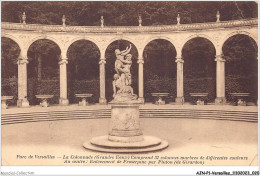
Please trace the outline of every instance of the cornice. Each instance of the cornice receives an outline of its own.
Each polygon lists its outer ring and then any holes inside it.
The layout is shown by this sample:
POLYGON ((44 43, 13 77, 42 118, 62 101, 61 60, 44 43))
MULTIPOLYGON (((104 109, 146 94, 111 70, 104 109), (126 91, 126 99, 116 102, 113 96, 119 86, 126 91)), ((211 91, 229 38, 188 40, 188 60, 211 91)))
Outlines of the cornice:
POLYGON ((196 23, 188 24, 172 25, 150 26, 103 26, 105 27, 97 26, 71 26, 53 25, 31 24, 23 24, 17 23, 1 22, 1 29, 4 30, 28 31, 45 32, 67 32, 72 33, 70 32, 85 33, 131 33, 154 32, 160 32, 183 31, 203 30, 207 29, 230 28, 245 26, 258 26, 258 19, 253 19, 236 20, 230 21, 215 22, 203 23, 196 23))

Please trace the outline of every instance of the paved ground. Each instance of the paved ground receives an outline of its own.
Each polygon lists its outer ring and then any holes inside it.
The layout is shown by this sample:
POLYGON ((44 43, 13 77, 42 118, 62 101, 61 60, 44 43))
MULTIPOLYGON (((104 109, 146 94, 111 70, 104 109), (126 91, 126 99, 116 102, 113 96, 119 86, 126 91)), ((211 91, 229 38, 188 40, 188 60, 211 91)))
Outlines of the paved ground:
MULTIPOLYGON (((169 142, 169 147, 165 150, 152 153, 132 154, 108 154, 90 151, 83 148, 82 145, 85 141, 90 139, 94 136, 104 135, 108 133, 109 119, 96 119, 74 120, 47 122, 42 122, 7 125, 2 125, 2 165, 91 165, 88 163, 66 164, 63 155, 94 156, 104 156, 114 158, 118 156, 125 157, 130 157, 130 161, 144 161, 141 159, 136 159, 136 157, 166 157, 176 157, 166 160, 172 162, 176 161, 178 156, 181 164, 172 164, 160 163, 163 165, 195 165, 186 162, 198 160, 199 161, 204 161, 204 165, 232 166, 251 165, 257 165, 258 157, 258 124, 256 123, 215 120, 193 119, 173 119, 169 118, 165 119, 162 118, 158 119, 147 118, 145 119, 140 119, 144 134, 155 136, 165 139, 169 142), (33 159, 22 159, 16 155, 26 156, 33 155, 33 159), (35 155, 46 156, 47 159, 35 158, 35 155), (48 159, 48 155, 53 155, 55 159, 48 159), (201 155, 206 159, 200 160, 201 155), (189 157, 181 160, 180 157, 189 157), (230 157, 235 157, 234 160, 230 160, 230 157), (190 157, 200 157, 196 159, 190 157), (224 157, 229 157, 225 161, 224 157)), ((137 165, 127 163, 121 165, 137 165)), ((198 163, 197 165, 202 165, 202 163, 198 163)))

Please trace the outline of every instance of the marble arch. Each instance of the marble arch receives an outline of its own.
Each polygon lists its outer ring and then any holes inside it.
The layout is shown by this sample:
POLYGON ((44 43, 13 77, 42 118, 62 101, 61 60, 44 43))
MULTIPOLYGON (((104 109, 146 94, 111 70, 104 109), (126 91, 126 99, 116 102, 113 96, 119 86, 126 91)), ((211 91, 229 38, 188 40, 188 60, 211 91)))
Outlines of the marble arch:
POLYGON ((222 43, 220 43, 221 49, 223 49, 223 47, 226 41, 227 41, 232 37, 236 35, 246 35, 250 37, 250 38, 254 40, 254 41, 258 46, 258 41, 257 37, 249 32, 245 31, 237 31, 233 32, 225 36, 225 37, 222 41, 222 43))
POLYGON ((78 41, 83 40, 88 41, 94 44, 95 44, 101 54, 101 49, 99 48, 102 48, 98 45, 99 43, 94 39, 89 37, 85 37, 86 36, 82 37, 78 37, 74 38, 66 43, 64 47, 64 50, 67 51, 66 54, 67 57, 67 53, 70 46, 74 43, 78 41))
POLYGON ((198 38, 203 38, 211 42, 215 49, 216 50, 217 45, 214 40, 214 39, 207 35, 203 34, 194 34, 196 35, 192 35, 187 38, 182 42, 181 46, 181 50, 183 50, 183 48, 187 42, 193 39, 198 38))
POLYGON ((25 46, 26 46, 25 48, 28 53, 28 51, 29 49, 32 44, 38 40, 49 40, 55 43, 59 48, 62 53, 62 48, 63 48, 61 43, 56 39, 50 36, 44 35, 40 35, 42 36, 38 36, 34 38, 27 42, 25 46))
POLYGON ((114 41, 119 40, 126 40, 132 43, 137 48, 138 56, 138 94, 140 99, 143 100, 143 67, 144 61, 142 55, 145 46, 151 41, 157 39, 164 39, 170 41, 175 47, 177 54, 175 62, 177 63, 177 92, 176 103, 184 104, 183 93, 183 66, 184 62, 182 58, 182 49, 186 42, 193 38, 202 37, 207 39, 212 42, 215 48, 216 52, 216 99, 215 103, 220 104, 225 103, 225 60, 222 53, 222 47, 225 41, 230 37, 237 34, 246 34, 253 38, 258 45, 258 19, 245 19, 241 20, 225 21, 204 23, 155 26, 115 26, 111 27, 107 26, 75 26, 26 24, 2 22, 1 25, 2 37, 8 37, 14 40, 19 46, 21 50, 22 60, 18 64, 18 80, 19 84, 18 91, 18 100, 21 102, 27 102, 27 66, 27 62, 25 54, 32 43, 37 40, 42 39, 48 39, 56 43, 61 50, 61 59, 59 63, 60 67, 60 105, 68 105, 67 94, 67 51, 70 45, 75 41, 82 39, 90 40, 97 45, 100 51, 100 99, 100 103, 106 103, 105 88, 105 66, 106 62, 105 55, 106 48, 114 41))
POLYGON ((2 32, 1 38, 4 38, 2 37, 7 38, 8 38, 15 42, 19 47, 21 53, 22 49, 22 46, 20 40, 19 42, 19 38, 18 40, 15 36, 8 34, 3 34, 2 32))
POLYGON ((138 48, 139 48, 137 43, 136 42, 136 41, 129 37, 118 36, 116 37, 111 39, 107 42, 106 43, 105 45, 104 43, 103 51, 104 53, 103 53, 105 57, 105 53, 106 51, 110 44, 118 40, 124 40, 130 42, 137 48, 137 53, 139 58, 140 54, 138 48))
POLYGON ((171 43, 175 49, 176 50, 176 54, 178 55, 176 46, 178 46, 177 43, 173 42, 175 41, 170 38, 165 36, 155 36, 153 37, 152 37, 145 41, 144 43, 141 51, 143 57, 143 53, 146 46, 151 42, 155 40, 165 40, 171 43))

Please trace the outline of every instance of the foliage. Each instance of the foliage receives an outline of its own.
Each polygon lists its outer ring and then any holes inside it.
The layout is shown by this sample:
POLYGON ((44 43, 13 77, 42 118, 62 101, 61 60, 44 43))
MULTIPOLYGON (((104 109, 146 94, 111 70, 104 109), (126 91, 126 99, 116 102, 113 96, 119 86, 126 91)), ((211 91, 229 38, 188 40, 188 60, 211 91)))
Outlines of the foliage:
POLYGON ((17 78, 15 77, 7 79, 2 79, 1 82, 1 96, 13 96, 13 99, 8 101, 8 104, 12 105, 16 105, 16 103, 18 95, 18 85, 17 78))
POLYGON ((191 102, 195 99, 190 96, 190 93, 208 93, 208 95, 206 101, 209 102, 214 102, 214 101, 216 97, 216 78, 212 77, 206 77, 198 78, 194 77, 192 78, 184 78, 184 100, 187 102, 191 102))
POLYGON ((28 69, 28 78, 49 79, 54 79, 59 77, 59 73, 58 69, 59 67, 58 62, 60 58, 60 53, 61 53, 60 49, 57 44, 52 41, 44 39, 43 39, 35 41, 29 48, 28 51, 28 62, 29 60, 28 69), (40 77, 39 73, 40 74, 42 75, 40 77), (41 64, 38 63, 41 62, 41 64))
POLYGON ((174 46, 168 41, 167 40, 157 39, 159 40, 154 40, 149 43, 144 49, 144 55, 143 53, 144 61, 144 78, 147 79, 151 79, 170 78, 175 78, 176 76, 176 65, 175 61, 176 55, 176 50, 174 46))
POLYGON ((162 24, 166 25, 171 24, 176 24, 176 17, 179 12, 181 19, 181 23, 185 23, 212 22, 216 20, 216 11, 220 11, 222 21, 246 18, 257 17, 257 2, 236 2, 238 1, 226 2, 222 1, 218 2, 173 2, 175 1, 162 2, 158 1, 154 2, 145 1, 141 2, 125 2, 123 1, 115 2, 49 2, 51 1, 44 2, 6 2, 2 2, 2 13, 1 20, 9 22, 20 22, 22 12, 26 12, 27 16, 26 23, 53 24, 61 24, 62 15, 66 15, 66 23, 69 25, 91 26, 96 25, 100 25, 100 16, 104 15, 105 25, 110 26, 120 25, 131 26, 138 25, 138 16, 141 15, 143 20, 143 25, 155 25, 162 24))
POLYGON ((78 103, 80 99, 76 98, 75 95, 76 94, 81 94, 90 93, 94 95, 90 98, 88 98, 88 101, 91 103, 97 103, 99 100, 99 94, 100 96, 99 90, 100 92, 99 84, 99 80, 93 79, 95 80, 70 80, 68 83, 68 98, 70 103, 78 103))
POLYGON ((10 78, 14 76, 17 77, 17 62, 20 51, 19 46, 12 40, 8 38, 2 37, 1 44, 1 72, 2 78, 10 78))
POLYGON ((67 55, 68 57, 68 80, 85 80, 98 79, 99 77, 99 67, 100 53, 98 47, 93 43, 89 41, 84 40, 80 40, 75 42, 69 47, 67 55))
POLYGON ((144 84, 144 93, 145 101, 150 102, 154 101, 155 98, 150 94, 154 93, 159 93, 157 92, 164 93, 169 93, 169 96, 167 100, 165 101, 174 101, 174 100, 176 96, 176 78, 163 78, 159 79, 150 79, 145 81, 144 84))
POLYGON ((225 84, 226 97, 228 101, 232 101, 232 97, 231 97, 230 93, 250 93, 250 95, 248 98, 248 100, 252 102, 256 102, 258 98, 258 81, 257 75, 242 76, 238 75, 237 76, 233 75, 228 75, 226 78, 226 86, 225 84))
POLYGON ((224 44, 223 49, 223 53, 225 57, 226 61, 226 73, 229 75, 246 75, 257 74, 258 69, 257 65, 257 54, 258 48, 257 50, 257 45, 253 39, 248 36, 244 35, 237 35, 228 39, 224 44))
POLYGON ((36 95, 44 94, 53 95, 55 96, 49 100, 48 101, 52 104, 58 104, 59 102, 59 96, 60 94, 59 89, 60 83, 59 85, 59 80, 39 80, 36 78, 29 78, 28 81, 28 100, 32 106, 40 103, 40 100, 36 98, 35 94, 36 95))
POLYGON ((195 38, 188 41, 184 46, 182 50, 182 54, 184 61, 184 77, 187 78, 193 78, 210 77, 215 78, 216 69, 216 65, 214 60, 215 58, 215 49, 212 43, 208 40, 204 38, 195 38))

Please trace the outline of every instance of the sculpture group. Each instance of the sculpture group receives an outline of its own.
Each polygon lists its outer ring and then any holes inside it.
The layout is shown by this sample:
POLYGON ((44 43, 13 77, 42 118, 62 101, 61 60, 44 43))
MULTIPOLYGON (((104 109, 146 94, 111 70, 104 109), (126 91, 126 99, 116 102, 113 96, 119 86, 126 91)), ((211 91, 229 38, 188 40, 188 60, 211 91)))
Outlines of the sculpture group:
POLYGON ((115 63, 115 69, 116 73, 114 74, 113 87, 113 96, 114 98, 111 102, 111 114, 110 129, 108 135, 101 136, 95 137, 90 140, 85 142, 83 145, 85 148, 97 151, 107 152, 124 153, 129 153, 146 152, 160 150, 165 148, 168 146, 168 142, 152 136, 147 136, 143 135, 140 125, 139 118, 139 105, 142 103, 136 99, 139 98, 133 92, 133 88, 131 87, 132 81, 131 73, 132 57, 129 53, 131 49, 131 45, 121 52, 118 48, 115 51, 116 58, 115 63))
POLYGON ((129 53, 131 49, 131 43, 130 46, 125 49, 126 50, 121 51, 118 49, 115 50, 116 59, 115 64, 115 68, 116 74, 114 74, 114 79, 112 83, 113 85, 113 97, 115 99, 111 102, 125 102, 135 100, 137 99, 137 94, 136 96, 133 92, 133 88, 131 86, 132 82, 132 78, 130 70, 131 70, 132 60, 132 55, 130 54, 129 53))

